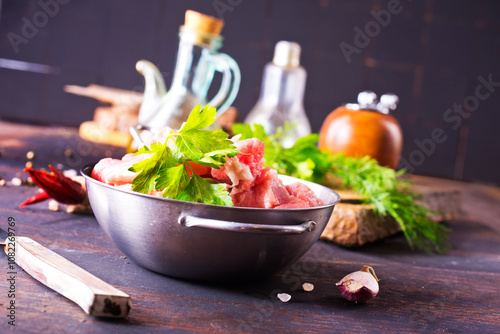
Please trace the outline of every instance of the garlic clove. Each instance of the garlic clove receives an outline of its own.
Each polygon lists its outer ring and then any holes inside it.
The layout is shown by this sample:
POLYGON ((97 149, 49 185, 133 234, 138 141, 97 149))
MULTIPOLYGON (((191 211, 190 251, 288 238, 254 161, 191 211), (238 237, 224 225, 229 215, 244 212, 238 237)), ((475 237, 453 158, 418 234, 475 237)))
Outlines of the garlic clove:
POLYGON ((372 267, 367 266, 363 266, 363 268, 359 271, 354 272, 346 276, 339 282, 336 285, 341 295, 349 301, 359 303, 366 303, 377 295, 379 291, 378 279, 372 267))
POLYGON ((281 301, 285 303, 291 300, 291 295, 290 295, 286 293, 280 293, 278 294, 277 295, 277 296, 281 301))

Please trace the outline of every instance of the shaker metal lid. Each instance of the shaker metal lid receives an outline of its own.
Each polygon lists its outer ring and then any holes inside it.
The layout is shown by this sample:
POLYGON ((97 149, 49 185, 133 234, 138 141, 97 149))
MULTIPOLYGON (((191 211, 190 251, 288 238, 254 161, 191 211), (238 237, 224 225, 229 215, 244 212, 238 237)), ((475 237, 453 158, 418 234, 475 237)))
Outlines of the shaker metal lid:
POLYGON ((398 96, 392 93, 388 93, 384 94, 380 97, 380 101, 377 100, 377 96, 374 92, 370 91, 363 91, 358 94, 358 104, 352 103, 347 104, 344 106, 348 109, 357 110, 367 110, 380 112, 384 114, 389 114, 390 110, 395 110, 399 101, 398 96))
POLYGON ((280 41, 276 44, 275 48, 273 62, 275 65, 283 67, 298 67, 300 64, 300 58, 301 48, 299 44, 295 42, 284 41, 280 41))

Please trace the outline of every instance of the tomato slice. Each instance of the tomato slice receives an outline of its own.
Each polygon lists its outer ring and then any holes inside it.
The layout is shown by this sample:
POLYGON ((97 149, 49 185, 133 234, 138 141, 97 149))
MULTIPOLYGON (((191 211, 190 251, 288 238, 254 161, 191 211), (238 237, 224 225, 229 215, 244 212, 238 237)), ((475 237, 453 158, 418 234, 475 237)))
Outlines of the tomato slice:
MULTIPOLYGON (((196 174, 199 176, 207 176, 211 174, 211 167, 203 166, 192 162, 188 162, 188 163, 196 174)), ((192 176, 191 169, 186 166, 187 169, 190 176, 192 176)))

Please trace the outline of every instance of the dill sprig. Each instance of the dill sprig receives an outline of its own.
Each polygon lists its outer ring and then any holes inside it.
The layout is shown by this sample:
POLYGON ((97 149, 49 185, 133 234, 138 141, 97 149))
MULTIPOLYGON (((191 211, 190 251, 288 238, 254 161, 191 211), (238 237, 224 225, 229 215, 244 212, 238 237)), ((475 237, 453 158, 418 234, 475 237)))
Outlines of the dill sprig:
POLYGON ((428 253, 445 253, 450 247, 446 233, 448 229, 443 225, 432 221, 429 217, 433 212, 423 205, 418 204, 419 195, 411 192, 410 187, 411 183, 401 178, 405 171, 401 170, 397 172, 390 168, 380 166, 377 161, 368 157, 358 158, 348 157, 342 154, 332 155, 329 175, 341 181, 342 187, 349 188, 362 196, 365 202, 373 205, 375 212, 382 216, 390 215, 400 226, 410 246, 419 248, 428 253))

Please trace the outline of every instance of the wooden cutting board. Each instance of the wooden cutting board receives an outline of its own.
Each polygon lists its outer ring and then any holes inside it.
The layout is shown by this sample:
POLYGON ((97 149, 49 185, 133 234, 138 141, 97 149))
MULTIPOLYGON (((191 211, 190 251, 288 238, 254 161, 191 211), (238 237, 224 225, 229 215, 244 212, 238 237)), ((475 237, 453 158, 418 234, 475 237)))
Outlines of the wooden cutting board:
MULTIPOLYGON (((352 191, 335 189, 341 197, 341 202, 336 205, 332 215, 326 227, 321 236, 321 239, 333 242, 346 247, 358 247, 368 243, 383 239, 392 235, 401 232, 400 226, 392 217, 388 216, 381 217, 375 213, 373 207, 369 204, 363 204, 363 199, 357 194, 352 191)), ((430 218, 437 223, 446 220, 455 219, 461 215, 461 200, 460 191, 440 180, 428 177, 418 176, 411 177, 413 191, 421 195, 421 203, 437 213, 430 218)))

